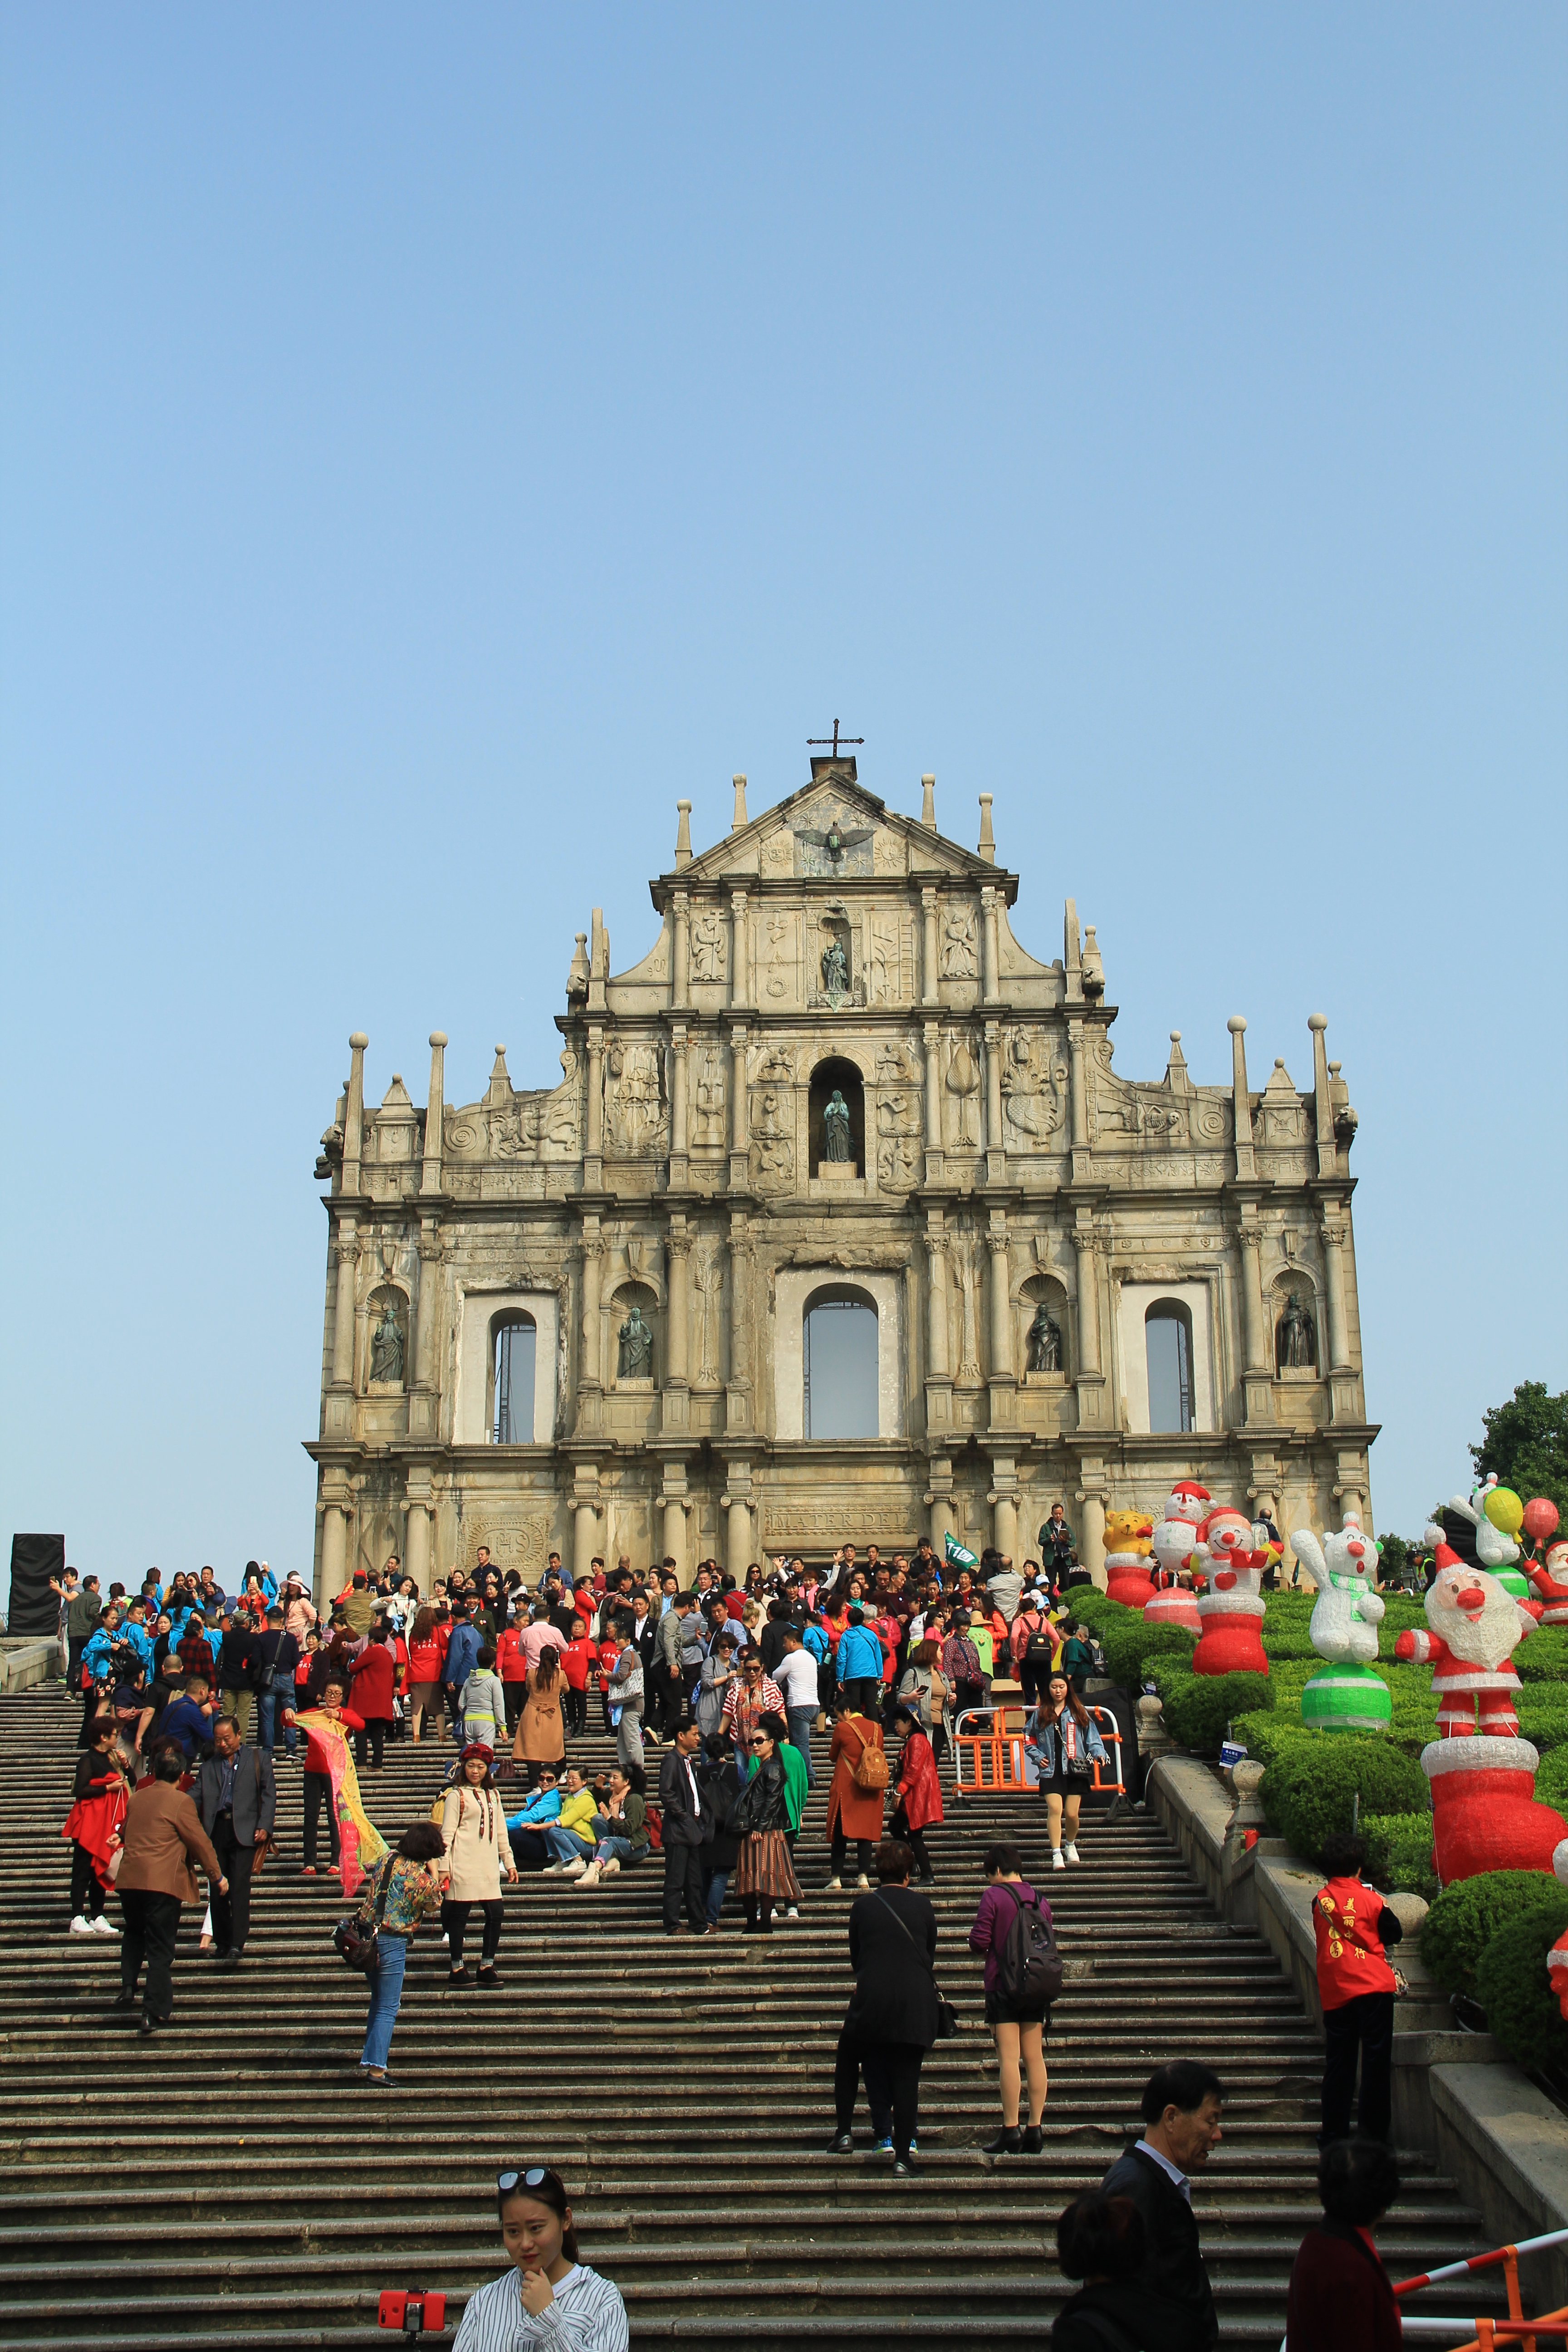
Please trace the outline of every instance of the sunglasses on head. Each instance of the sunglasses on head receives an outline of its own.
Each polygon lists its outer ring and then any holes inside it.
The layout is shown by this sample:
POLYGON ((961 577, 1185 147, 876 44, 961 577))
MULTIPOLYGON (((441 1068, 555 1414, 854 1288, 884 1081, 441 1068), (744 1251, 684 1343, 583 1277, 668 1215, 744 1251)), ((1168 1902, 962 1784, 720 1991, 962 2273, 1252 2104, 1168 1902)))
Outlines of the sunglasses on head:
POLYGON ((510 2169, 500 2172, 497 2177, 497 2189, 504 2196, 520 2188, 533 2189, 540 2187, 553 2177, 549 2167, 535 2166, 525 2170, 510 2169))

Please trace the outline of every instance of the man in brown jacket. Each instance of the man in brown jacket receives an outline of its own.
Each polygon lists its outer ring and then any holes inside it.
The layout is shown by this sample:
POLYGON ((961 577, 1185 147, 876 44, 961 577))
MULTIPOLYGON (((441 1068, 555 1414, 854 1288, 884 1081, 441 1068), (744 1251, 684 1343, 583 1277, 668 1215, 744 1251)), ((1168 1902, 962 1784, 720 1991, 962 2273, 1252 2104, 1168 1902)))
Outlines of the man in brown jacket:
POLYGON ((149 2036, 173 2014, 172 1970, 182 1904, 200 1900, 195 1865, 199 1864, 214 1892, 226 1895, 228 1886, 191 1798, 177 1787, 185 1759, 174 1743, 157 1748, 153 1759, 153 1780, 131 1795, 122 1829, 122 1857, 115 1885, 121 1901, 125 1923, 121 1951, 121 1990, 113 2005, 119 2010, 133 2007, 143 1957, 148 1967, 141 2034, 149 2036))

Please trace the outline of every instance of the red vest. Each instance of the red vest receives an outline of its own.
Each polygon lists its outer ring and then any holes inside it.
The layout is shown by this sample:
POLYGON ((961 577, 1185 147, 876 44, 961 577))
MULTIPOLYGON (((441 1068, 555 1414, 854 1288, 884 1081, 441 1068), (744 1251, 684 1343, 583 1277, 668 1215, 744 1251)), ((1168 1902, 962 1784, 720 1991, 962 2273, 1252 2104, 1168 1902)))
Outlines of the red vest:
POLYGON ((1317 1972, 1320 1995, 1324 2011, 1338 2008, 1362 1993, 1394 1991, 1394 1980, 1374 1926, 1384 1906, 1382 1896, 1357 1878, 1341 1878, 1326 1883, 1313 1897, 1313 1918, 1317 1946, 1317 1972))

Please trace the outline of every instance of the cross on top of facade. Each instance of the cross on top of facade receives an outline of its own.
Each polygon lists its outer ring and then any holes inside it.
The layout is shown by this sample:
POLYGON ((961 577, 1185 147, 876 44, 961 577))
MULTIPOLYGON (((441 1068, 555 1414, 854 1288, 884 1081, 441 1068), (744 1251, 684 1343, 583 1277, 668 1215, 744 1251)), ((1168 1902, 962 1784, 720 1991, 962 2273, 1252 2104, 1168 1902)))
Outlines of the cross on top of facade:
MULTIPOLYGON (((808 748, 818 748, 827 745, 831 740, 831 756, 837 760, 840 745, 839 722, 836 718, 833 723, 833 734, 831 739, 808 739, 808 748)), ((845 746, 863 746, 865 738, 842 738, 845 746)))

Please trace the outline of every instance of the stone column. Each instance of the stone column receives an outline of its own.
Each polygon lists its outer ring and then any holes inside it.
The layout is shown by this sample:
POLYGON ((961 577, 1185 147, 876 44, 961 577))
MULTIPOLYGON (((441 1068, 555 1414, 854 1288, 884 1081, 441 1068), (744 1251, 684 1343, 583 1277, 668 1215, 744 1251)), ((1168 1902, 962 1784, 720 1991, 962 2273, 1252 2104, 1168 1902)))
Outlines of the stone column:
POLYGON ((1342 1211, 1337 1204, 1324 1215, 1320 1230, 1324 1255, 1328 1315, 1330 1372, 1350 1371, 1351 1368, 1346 1312, 1343 1266, 1341 1253, 1348 1232, 1342 1211))
POLYGON ((1318 1175, 1331 1178, 1337 1173, 1337 1139, 1334 1131, 1329 1073, 1326 1056, 1326 1016, 1317 1013, 1310 1016, 1308 1024, 1312 1039, 1318 1175))
POLYGON ((926 1244, 929 1268, 928 1307, 928 1358, 930 1372, 932 1378, 946 1380, 950 1374, 949 1325, 945 1263, 947 1245, 945 1234, 928 1234, 926 1244))
POLYGON ((1266 1327, 1260 1264, 1260 1236, 1257 1224, 1248 1218, 1240 1226, 1244 1329, 1246 1421, 1250 1423, 1272 1420, 1273 1371, 1266 1327))
POLYGON ((444 1050, 447 1040, 445 1033, 436 1032, 430 1034, 431 1063, 425 1133, 421 1186, 422 1194, 438 1194, 442 1189, 442 1134, 444 1102, 444 1050))
POLYGON ((423 1224, 418 1243, 419 1275, 417 1290, 411 1303, 410 1354, 413 1370, 408 1404, 408 1431, 410 1437, 433 1438, 437 1431, 437 1383, 433 1373, 439 1305, 439 1268, 442 1253, 441 1241, 433 1219, 423 1224))
POLYGON ((592 1028, 587 1036, 584 1110, 584 1150, 592 1172, 585 1174, 585 1181, 596 1189, 602 1180, 604 1037, 602 1029, 592 1028))
POLYGON ((591 1580, 593 1560, 600 1515, 600 1506, 593 1500, 580 1497, 574 1501, 573 1559, 574 1583, 579 1584, 591 1580))
POLYGON ((998 1487, 994 1492, 993 1509, 993 1540, 997 1550, 1016 1565, 1018 1558, 1018 1529, 1016 1492, 998 1487))
POLYGON ((745 1006, 749 1002, 748 895, 744 889, 734 889, 731 897, 731 1003, 737 1006, 745 1006))
POLYGON ((360 1168, 363 1142, 363 1057, 369 1040, 365 1032, 351 1033, 351 1070, 347 1097, 341 1190, 345 1194, 357 1194, 360 1190, 360 1168))
POLYGON ((340 1500, 328 1500, 323 1507, 321 1586, 315 1598, 319 1606, 324 1596, 332 1596, 342 1590, 347 1581, 347 1541, 348 1510, 340 1500))
POLYGON ((679 1010, 685 1009, 689 1003, 689 897, 685 890, 674 893, 672 919, 672 1008, 679 1010))
POLYGON ((1105 1505, 1101 1495, 1090 1493, 1084 1496, 1082 1506, 1080 1563, 1090 1571, 1095 1582, 1103 1590, 1106 1584, 1105 1505))
POLYGON ((729 1182, 733 1189, 744 1186, 749 1179, 749 1093, 747 1066, 747 1028, 742 1024, 731 1028, 730 1070, 731 1160, 729 1182))
POLYGON ((1256 1174, 1244 1037, 1247 1023, 1241 1016, 1232 1016, 1227 1023, 1233 1043, 1233 1119, 1235 1133, 1236 1174, 1238 1181, 1252 1181, 1256 1174))
POLYGON ((944 1535, 956 1526, 952 1490, 952 1458, 932 1457, 930 1465, 931 1488, 925 1498, 930 1514, 930 1536, 938 1560, 942 1558, 944 1535))
POLYGON ((603 1381, 602 1342, 601 1276, 605 1245, 596 1218, 584 1218, 580 1241, 582 1255, 582 1315, 579 1389, 598 1390, 603 1381))
POLYGON ((728 1499, 726 1520, 726 1570, 742 1584, 752 1558, 751 1542, 752 1515, 750 1502, 743 1496, 731 1492, 728 1499))
POLYGON ((997 1213, 987 1238, 990 1255, 991 1379, 1011 1381, 1014 1377, 1012 1317, 1009 1292, 1009 1261, 1005 1216, 997 1213))
POLYGON ((684 1389, 688 1384, 689 1297, 689 1238, 683 1217, 673 1218, 668 1241, 668 1304, 667 1324, 667 1359, 665 1386, 684 1389))
POLYGON ((405 1570, 414 1579, 421 1595, 428 1595, 431 1580, 431 1514, 428 1501, 410 1494, 407 1503, 405 1570))
POLYGON ((922 925, 922 1002, 930 1006, 939 1003, 937 895, 934 886, 925 886, 921 890, 922 925))
POLYGON ((988 1181, 1002 1182, 1005 1177, 1005 1142, 1003 1119, 1002 1080, 1003 1054, 998 1023, 988 1020, 984 1028, 987 1165, 988 1181))
POLYGON ((733 1387, 750 1382, 751 1353, 749 1343, 747 1262, 748 1251, 748 1228, 745 1217, 738 1213, 731 1215, 730 1240, 730 1384, 733 1387))
POLYGON ((994 887, 986 887, 981 890, 984 1002, 988 1005, 1000 1002, 999 946, 997 893, 994 887))
POLYGON ((337 1237, 336 1292, 333 1333, 331 1385, 336 1389, 353 1391, 356 1277, 359 1244, 352 1219, 339 1223, 337 1237))
POLYGON ((1089 1139, 1084 1034, 1082 1021, 1068 1020, 1069 1068, 1070 1141, 1075 1151, 1088 1148, 1089 1139))
POLYGON ((684 1024, 677 1024, 673 1029, 670 1055, 671 1159, 685 1161, 688 1152, 687 1069, 688 1034, 684 1024))
POLYGON ((1092 1228, 1081 1223, 1074 1232, 1077 1276, 1078 1305, 1077 1326, 1078 1364, 1080 1373, 1099 1376, 1100 1369, 1097 1258, 1092 1228))
POLYGON ((940 1027, 935 1021, 923 1024, 925 1143, 929 1150, 941 1150, 942 1147, 942 1087, 940 1056, 940 1027))

